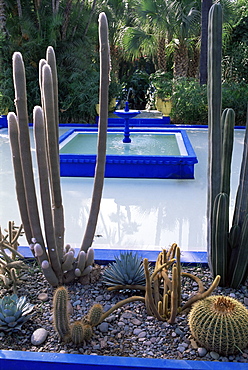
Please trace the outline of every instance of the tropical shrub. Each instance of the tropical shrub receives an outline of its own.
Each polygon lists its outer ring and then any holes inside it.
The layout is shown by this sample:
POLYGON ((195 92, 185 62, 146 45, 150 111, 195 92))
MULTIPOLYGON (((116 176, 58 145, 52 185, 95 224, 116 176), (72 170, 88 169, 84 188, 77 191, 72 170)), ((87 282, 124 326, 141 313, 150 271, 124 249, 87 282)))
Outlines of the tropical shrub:
POLYGON ((203 124, 207 123, 208 110, 207 105, 207 90, 206 85, 200 85, 196 79, 191 79, 181 78, 176 80, 173 87, 172 104, 172 111, 171 115, 172 121, 177 123, 194 124, 198 123, 203 124))

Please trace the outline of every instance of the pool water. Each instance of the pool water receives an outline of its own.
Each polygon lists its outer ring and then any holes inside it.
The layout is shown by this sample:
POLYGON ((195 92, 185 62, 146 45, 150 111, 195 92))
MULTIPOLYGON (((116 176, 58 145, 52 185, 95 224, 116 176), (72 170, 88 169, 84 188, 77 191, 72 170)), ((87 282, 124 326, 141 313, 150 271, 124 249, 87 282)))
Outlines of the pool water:
MULTIPOLYGON (((186 130, 199 162, 195 169, 195 180, 169 179, 151 179, 109 178, 105 179, 100 212, 93 245, 94 249, 155 250, 159 251, 175 242, 180 246, 182 252, 187 251, 206 251, 207 241, 207 224, 206 215, 207 193, 207 172, 208 134, 206 129, 191 129, 186 130)), ((62 177, 61 182, 65 221, 65 242, 77 248, 81 244, 88 218, 92 194, 93 178, 77 177, 62 177)), ((20 225, 20 216, 17 203, 10 149, 8 129, 0 129, 0 226, 5 229, 9 220, 13 220, 16 225, 20 225)), ((234 150, 232 164, 230 204, 230 220, 232 217, 236 192, 239 180, 240 168, 245 130, 235 130, 234 150)), ((30 127, 30 136, 31 140, 35 182, 38 188, 39 181, 34 149, 33 131, 30 127)), ((60 135, 65 134, 69 128, 64 126, 60 131, 60 135)), ((21 237, 20 244, 26 245, 25 237, 21 237)), ((40 203, 39 191, 37 191, 39 201, 40 203)))
MULTIPOLYGON (((123 133, 115 133, 109 132, 107 138, 107 155, 155 155, 178 156, 182 154, 179 148, 178 141, 180 139, 179 135, 171 133, 169 134, 150 134, 134 133, 131 135, 132 143, 122 143, 123 133)), ((86 133, 77 133, 68 141, 62 144, 60 148, 60 154, 96 154, 97 144, 97 134, 88 132, 86 133)))

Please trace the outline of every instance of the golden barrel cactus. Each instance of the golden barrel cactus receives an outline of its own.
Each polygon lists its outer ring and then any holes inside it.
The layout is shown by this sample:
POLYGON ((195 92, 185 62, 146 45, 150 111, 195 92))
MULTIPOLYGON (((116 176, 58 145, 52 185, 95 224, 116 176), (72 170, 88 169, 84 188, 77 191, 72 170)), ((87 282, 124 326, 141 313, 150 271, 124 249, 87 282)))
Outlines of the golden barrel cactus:
POLYGON ((248 343, 248 311, 243 304, 232 298, 218 295, 220 296, 211 296, 195 303, 192 308, 188 318, 190 330, 192 335, 200 345, 209 350, 226 356, 237 352, 247 347, 248 343))

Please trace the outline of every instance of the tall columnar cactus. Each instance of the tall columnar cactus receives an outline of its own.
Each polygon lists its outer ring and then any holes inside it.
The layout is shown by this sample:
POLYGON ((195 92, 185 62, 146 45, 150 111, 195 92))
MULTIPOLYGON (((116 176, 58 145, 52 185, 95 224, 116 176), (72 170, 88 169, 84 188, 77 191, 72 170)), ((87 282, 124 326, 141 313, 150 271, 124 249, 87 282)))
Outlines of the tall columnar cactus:
POLYGON ((229 207, 230 187, 231 165, 232 156, 235 118, 235 112, 231 109, 225 109, 221 115, 221 59, 222 37, 222 9, 220 4, 214 4, 211 8, 209 14, 208 70, 208 96, 209 116, 208 120, 209 140, 208 176, 208 253, 209 265, 214 276, 221 275, 220 285, 224 286, 228 285, 237 288, 247 276, 248 258, 248 226, 246 219, 248 212, 248 148, 248 128, 246 128, 243 157, 241 167, 240 182, 237 194, 232 226, 229 231, 229 207))
POLYGON ((16 190, 20 212, 27 240, 34 255, 38 259, 45 277, 52 286, 60 285, 76 279, 82 281, 85 275, 91 272, 94 261, 94 252, 91 247, 96 227, 103 187, 106 153, 106 145, 108 110, 108 94, 110 63, 110 58, 108 38, 108 27, 106 15, 102 12, 99 17, 100 67, 100 113, 97 158, 91 207, 89 217, 80 251, 77 257, 73 248, 68 245, 64 247, 64 215, 60 182, 60 171, 58 137, 58 96, 56 62, 54 50, 51 46, 47 48, 46 59, 41 60, 39 66, 39 82, 41 93, 41 106, 36 106, 33 111, 35 144, 38 168, 41 201, 45 238, 43 234, 36 194, 31 155, 28 121, 26 87, 25 70, 22 55, 17 51, 13 56, 13 71, 15 92, 16 114, 12 113, 8 114, 9 130, 16 184, 16 190))

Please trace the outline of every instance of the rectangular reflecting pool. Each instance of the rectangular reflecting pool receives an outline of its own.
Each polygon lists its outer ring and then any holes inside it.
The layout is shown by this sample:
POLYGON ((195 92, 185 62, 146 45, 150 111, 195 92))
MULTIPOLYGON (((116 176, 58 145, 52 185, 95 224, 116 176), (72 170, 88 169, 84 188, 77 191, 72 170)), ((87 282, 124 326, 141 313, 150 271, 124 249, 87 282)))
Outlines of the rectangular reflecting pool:
MULTIPOLYGON (((133 130, 131 134, 131 143, 123 143, 123 130, 113 129, 109 129, 107 136, 107 151, 105 177, 120 178, 147 178, 190 179, 194 179, 194 166, 198 161, 187 135, 186 131, 176 130, 133 130)), ((72 129, 65 133, 60 139, 60 154, 61 176, 84 177, 93 177, 95 169, 97 145, 97 134, 94 129, 84 130, 72 129)))

